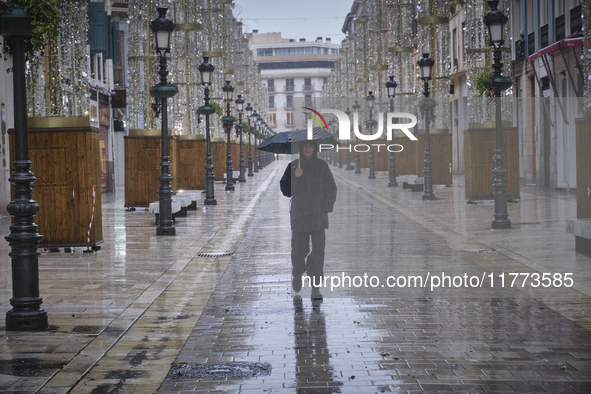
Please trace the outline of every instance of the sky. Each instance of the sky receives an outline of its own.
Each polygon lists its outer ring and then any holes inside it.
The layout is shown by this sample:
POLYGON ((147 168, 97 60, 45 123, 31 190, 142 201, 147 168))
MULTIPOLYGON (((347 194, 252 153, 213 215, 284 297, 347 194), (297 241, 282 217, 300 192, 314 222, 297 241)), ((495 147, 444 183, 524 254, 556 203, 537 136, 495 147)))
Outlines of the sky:
POLYGON ((244 23, 244 32, 248 33, 258 29, 259 33, 281 32, 283 38, 292 38, 298 40, 305 37, 307 41, 312 41, 319 37, 330 37, 332 42, 339 44, 345 36, 341 31, 345 18, 352 5, 354 0, 235 0, 235 14, 238 20, 244 23))

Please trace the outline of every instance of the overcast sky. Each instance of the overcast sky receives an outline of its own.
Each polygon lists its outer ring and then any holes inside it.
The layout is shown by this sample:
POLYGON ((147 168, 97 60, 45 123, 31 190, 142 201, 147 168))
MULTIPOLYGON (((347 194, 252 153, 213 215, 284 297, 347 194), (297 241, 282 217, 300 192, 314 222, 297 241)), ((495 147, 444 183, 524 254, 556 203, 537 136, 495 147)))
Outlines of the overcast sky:
POLYGON ((354 0, 235 0, 236 7, 235 12, 237 19, 244 23, 244 31, 248 33, 258 29, 259 33, 281 32, 283 38, 314 40, 318 37, 330 37, 333 42, 338 44, 345 37, 341 31, 345 18, 352 5, 354 0))

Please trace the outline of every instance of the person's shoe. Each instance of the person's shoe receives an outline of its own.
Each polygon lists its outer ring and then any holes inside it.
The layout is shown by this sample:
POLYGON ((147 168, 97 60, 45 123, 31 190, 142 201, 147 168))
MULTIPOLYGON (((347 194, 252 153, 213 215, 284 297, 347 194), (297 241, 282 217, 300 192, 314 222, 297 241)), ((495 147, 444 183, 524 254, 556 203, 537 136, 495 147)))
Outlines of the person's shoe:
POLYGON ((294 275, 292 281, 292 285, 293 291, 297 293, 298 292, 301 290, 302 286, 302 276, 300 275, 294 275))
POLYGON ((317 287, 313 287, 312 290, 311 295, 311 299, 314 300, 323 300, 323 296, 317 287))

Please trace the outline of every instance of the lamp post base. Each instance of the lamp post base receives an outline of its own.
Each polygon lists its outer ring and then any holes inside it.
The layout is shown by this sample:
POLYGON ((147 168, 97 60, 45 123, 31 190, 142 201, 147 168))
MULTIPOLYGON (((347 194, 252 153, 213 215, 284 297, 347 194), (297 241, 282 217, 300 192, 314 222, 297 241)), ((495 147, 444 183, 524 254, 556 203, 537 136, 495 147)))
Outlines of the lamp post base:
POLYGON ((507 229, 511 228, 511 221, 507 219, 503 220, 493 220, 491 224, 491 228, 494 229, 507 229))
POLYGON ((174 235, 176 234, 176 230, 175 227, 157 227, 157 235, 174 235))
POLYGON ((389 182, 388 185, 388 187, 397 187, 398 185, 398 183, 396 182, 389 182))
POLYGON ((432 193, 428 194, 423 194, 422 196, 422 200, 435 200, 436 198, 434 194, 432 193))
POLYGON ((204 201, 204 205, 217 205, 217 200, 213 198, 207 199, 207 197, 204 201))
POLYGON ((47 330, 49 326, 48 323, 48 316, 45 310, 41 309, 32 312, 16 312, 12 310, 6 313, 6 331, 34 331, 47 330))

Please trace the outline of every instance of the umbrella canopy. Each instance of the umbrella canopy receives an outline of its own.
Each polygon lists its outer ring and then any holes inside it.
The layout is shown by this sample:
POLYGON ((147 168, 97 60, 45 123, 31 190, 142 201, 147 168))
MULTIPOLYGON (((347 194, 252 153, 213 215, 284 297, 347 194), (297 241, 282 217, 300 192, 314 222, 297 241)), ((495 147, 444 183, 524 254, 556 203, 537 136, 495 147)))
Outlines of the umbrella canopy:
MULTIPOLYGON (((308 140, 307 135, 307 129, 301 129, 299 130, 281 132, 266 139, 259 145, 255 149, 282 154, 292 154, 292 145, 308 140)), ((313 129, 313 140, 319 143, 337 145, 340 143, 327 131, 318 127, 313 129)))

